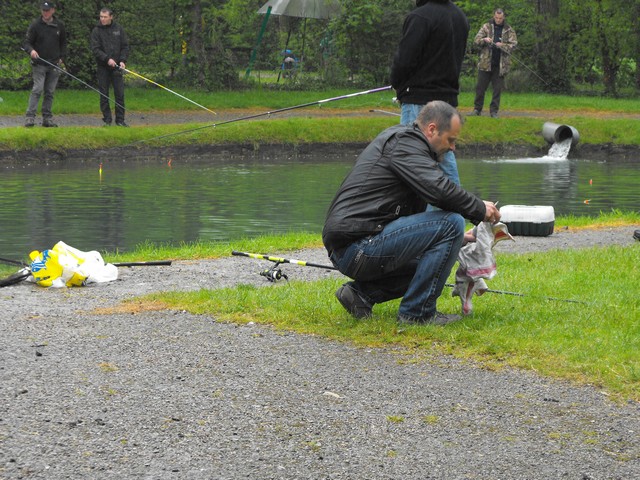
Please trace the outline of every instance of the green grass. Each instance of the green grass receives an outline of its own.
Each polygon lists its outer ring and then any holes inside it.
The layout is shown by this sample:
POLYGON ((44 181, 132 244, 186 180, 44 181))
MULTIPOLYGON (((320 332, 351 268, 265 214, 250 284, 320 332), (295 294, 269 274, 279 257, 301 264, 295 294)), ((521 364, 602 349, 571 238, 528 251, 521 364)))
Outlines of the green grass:
MULTIPOLYGON (((364 113, 358 116, 325 118, 276 118, 251 120, 251 128, 247 128, 248 120, 215 127, 211 126, 216 122, 195 124, 177 124, 133 127, 128 129, 85 127, 70 127, 53 129, 13 127, 0 129, 0 150, 24 151, 41 149, 58 150, 90 149, 109 149, 115 147, 137 148, 166 146, 244 144, 254 145, 257 150, 264 144, 287 144, 292 145, 322 143, 367 143, 384 129, 397 123, 397 117, 380 116, 364 113)), ((472 144, 498 145, 504 143, 541 147, 547 144, 541 136, 543 120, 539 118, 502 118, 497 120, 484 117, 470 117, 465 123, 458 144, 459 148, 472 144)), ((624 120, 616 119, 604 121, 590 117, 551 117, 544 120, 573 125, 579 132, 581 144, 640 145, 640 120, 624 120)))
MULTIPOLYGON (((257 148, 264 143, 290 144, 344 142, 368 142, 383 129, 396 123, 398 118, 381 112, 399 112, 399 106, 392 103, 393 91, 359 96, 298 109, 298 118, 286 119, 277 114, 211 127, 224 121, 212 115, 208 123, 140 126, 129 129, 107 129, 92 127, 69 127, 58 129, 26 129, 19 127, 0 129, 0 149, 17 151, 46 149, 59 151, 79 149, 104 149, 118 146, 132 148, 199 144, 203 145, 236 143, 251 144, 257 148), (312 118, 303 113, 321 109, 335 114, 346 111, 356 112, 356 116, 342 117, 331 116, 312 118)), ((504 108, 514 112, 523 111, 523 116, 504 117, 497 120, 486 117, 469 117, 463 128, 459 143, 461 149, 467 144, 496 145, 506 143, 541 147, 545 145, 541 132, 543 123, 547 121, 571 125, 577 129, 582 144, 640 145, 640 120, 636 118, 621 118, 621 114, 639 114, 640 99, 615 99, 600 97, 576 97, 556 95, 509 94, 504 101, 504 108)), ((200 91, 177 92, 213 110, 238 109, 236 119, 345 95, 359 90, 287 91, 256 88, 250 91, 209 93, 200 91)), ((195 111, 198 107, 159 88, 128 88, 127 105, 131 117, 149 112, 195 111)), ((92 114, 99 120, 98 95, 90 90, 61 90, 56 93, 55 114, 92 114)), ((29 92, 4 92, 0 93, 0 115, 23 115, 29 92)), ((468 112, 473 101, 471 93, 465 92, 460 95, 460 110, 468 112)))
MULTIPOLYGON (((193 292, 172 292, 150 295, 136 303, 164 304, 168 308, 214 316, 218 321, 266 323, 280 329, 321 336, 365 347, 395 347, 408 354, 427 356, 437 353, 447 353, 479 363, 487 368, 515 367, 532 370, 542 375, 594 385, 617 398, 640 400, 640 301, 635 284, 640 273, 640 251, 636 245, 626 247, 616 246, 578 251, 559 251, 518 255, 498 254, 498 275, 488 283, 492 289, 519 292, 523 297, 488 293, 474 299, 474 316, 447 327, 425 326, 399 326, 396 321, 398 300, 375 306, 373 318, 364 322, 352 319, 332 297, 343 279, 269 284, 267 288, 250 286, 193 292), (577 301, 582 303, 549 300, 549 297, 577 301)), ((459 299, 450 297, 448 289, 439 301, 439 309, 449 312, 460 311, 459 299)))
MULTIPOLYGON (((309 91, 275 90, 267 88, 256 88, 244 91, 229 91, 207 92, 201 90, 183 89, 167 85, 170 89, 210 109, 252 109, 267 110, 283 108, 313 102, 384 86, 377 85, 366 88, 340 89, 329 89, 309 91)), ((635 98, 619 99, 604 97, 520 93, 504 92, 502 110, 517 111, 547 111, 562 115, 568 114, 572 116, 587 114, 621 113, 636 114, 640 111, 640 97, 635 98)), ((183 110, 200 110, 199 107, 161 88, 151 86, 147 88, 127 87, 126 92, 127 109, 132 113, 143 112, 183 110)), ((69 90, 57 89, 54 107, 55 114, 94 114, 99 116, 99 95, 92 90, 85 88, 69 90)), ((391 101, 396 92, 390 90, 377 93, 359 96, 322 104, 323 109, 341 110, 378 108, 397 111, 398 106, 391 101)), ((24 115, 30 91, 22 91, 0 91, 0 96, 4 101, 0 103, 0 115, 24 115)), ((472 108, 474 94, 470 92, 461 92, 459 99, 460 110, 466 111, 472 108)))

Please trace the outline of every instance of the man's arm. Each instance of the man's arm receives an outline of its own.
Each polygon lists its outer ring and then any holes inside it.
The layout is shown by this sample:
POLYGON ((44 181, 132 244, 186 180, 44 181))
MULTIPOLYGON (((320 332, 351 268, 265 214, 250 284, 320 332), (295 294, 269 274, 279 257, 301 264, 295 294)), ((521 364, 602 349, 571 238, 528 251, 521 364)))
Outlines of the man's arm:
POLYGON ((393 60, 390 77, 392 86, 397 90, 403 82, 407 80, 413 73, 417 69, 419 61, 419 53, 428 40, 428 29, 424 27, 421 23, 417 22, 415 15, 409 15, 406 19, 403 26, 403 34, 393 60))
POLYGON ((119 58, 119 62, 124 63, 126 62, 129 54, 129 45, 127 36, 125 30, 121 27, 120 26, 121 36, 121 45, 119 58))
POLYGON ((109 60, 109 56, 104 52, 99 32, 97 26, 91 31, 90 42, 90 47, 93 54, 96 59, 104 63, 105 63, 109 60))
POLYGON ((517 40, 517 36, 514 29, 510 27, 503 33, 505 33, 502 38, 502 44, 500 48, 507 54, 511 54, 513 50, 517 47, 518 42, 517 40))
POLYGON ((480 29, 476 35, 474 39, 474 44, 481 47, 487 46, 488 44, 485 40, 486 38, 490 38, 490 30, 489 23, 485 23, 480 29))

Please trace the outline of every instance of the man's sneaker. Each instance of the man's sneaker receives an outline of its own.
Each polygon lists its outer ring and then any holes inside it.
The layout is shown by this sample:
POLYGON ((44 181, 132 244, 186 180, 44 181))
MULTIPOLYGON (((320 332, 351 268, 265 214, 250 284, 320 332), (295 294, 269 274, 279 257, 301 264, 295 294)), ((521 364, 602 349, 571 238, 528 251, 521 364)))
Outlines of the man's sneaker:
POLYGON ((51 120, 47 119, 44 119, 41 126, 49 128, 55 128, 59 126, 51 120))
POLYGON ((336 292, 336 297, 343 307, 353 316, 358 319, 368 318, 372 316, 372 306, 362 299, 355 289, 354 290, 348 282, 339 288, 336 292))
POLYGON ((480 111, 476 109, 475 109, 468 115, 471 116, 481 116, 481 111, 480 111))
POLYGON ((633 238, 639 241, 640 241, 640 228, 639 230, 635 230, 633 236, 633 238))
POLYGON ((24 126, 28 128, 34 127, 35 123, 35 121, 33 117, 27 117, 25 121, 25 125, 24 126))
POLYGON ((103 127, 109 127, 113 124, 112 123, 111 121, 104 121, 103 119, 103 127))
POLYGON ((497 112, 493 112, 495 113, 491 113, 490 116, 492 118, 499 118, 499 116, 497 112))
POLYGON ((461 316, 457 314, 447 314, 436 311, 436 312, 433 316, 425 318, 421 318, 411 317, 400 314, 398 314, 397 318, 399 323, 404 324, 422 324, 445 325, 461 320, 461 316))
POLYGON ((116 122, 116 126, 123 127, 129 127, 128 123, 127 125, 124 121, 120 122, 116 122))

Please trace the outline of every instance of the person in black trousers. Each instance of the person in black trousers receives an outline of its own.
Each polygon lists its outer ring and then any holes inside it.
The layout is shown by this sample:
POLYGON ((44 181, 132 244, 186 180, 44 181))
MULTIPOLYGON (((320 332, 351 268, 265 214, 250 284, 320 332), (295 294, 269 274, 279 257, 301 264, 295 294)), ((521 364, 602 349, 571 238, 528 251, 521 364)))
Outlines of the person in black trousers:
POLYGON ((90 41, 91 49, 97 61, 97 78, 99 90, 102 94, 100 98, 100 107, 103 117, 104 126, 110 126, 112 122, 112 114, 109 102, 109 91, 112 84, 115 98, 115 122, 117 126, 127 127, 125 120, 125 101, 123 71, 126 67, 126 63, 129 52, 129 46, 124 29, 117 23, 113 21, 113 11, 106 7, 101 9, 98 23, 92 31, 90 41))

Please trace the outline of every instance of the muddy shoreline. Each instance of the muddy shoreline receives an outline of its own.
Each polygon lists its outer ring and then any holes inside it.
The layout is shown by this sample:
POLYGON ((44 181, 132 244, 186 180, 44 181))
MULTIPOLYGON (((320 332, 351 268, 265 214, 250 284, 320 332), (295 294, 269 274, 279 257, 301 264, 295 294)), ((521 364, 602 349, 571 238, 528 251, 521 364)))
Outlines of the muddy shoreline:
MULTIPOLYGON (((0 151, 0 167, 14 167, 63 162, 81 163, 98 159, 110 161, 127 161, 162 160, 177 156, 192 157, 212 156, 222 160, 241 156, 261 158, 279 155, 299 156, 323 154, 350 153, 357 155, 367 144, 362 142, 309 144, 278 144, 265 142, 258 144, 233 144, 193 145, 162 147, 117 147, 105 149, 50 150, 0 151)), ((499 157, 519 158, 544 156, 548 151, 548 144, 540 147, 528 145, 504 144, 495 145, 485 144, 459 145, 456 151, 458 158, 499 157)), ((629 160, 640 162, 640 147, 608 144, 601 145, 587 144, 579 144, 573 148, 569 155, 569 159, 574 158, 610 161, 629 160)))

